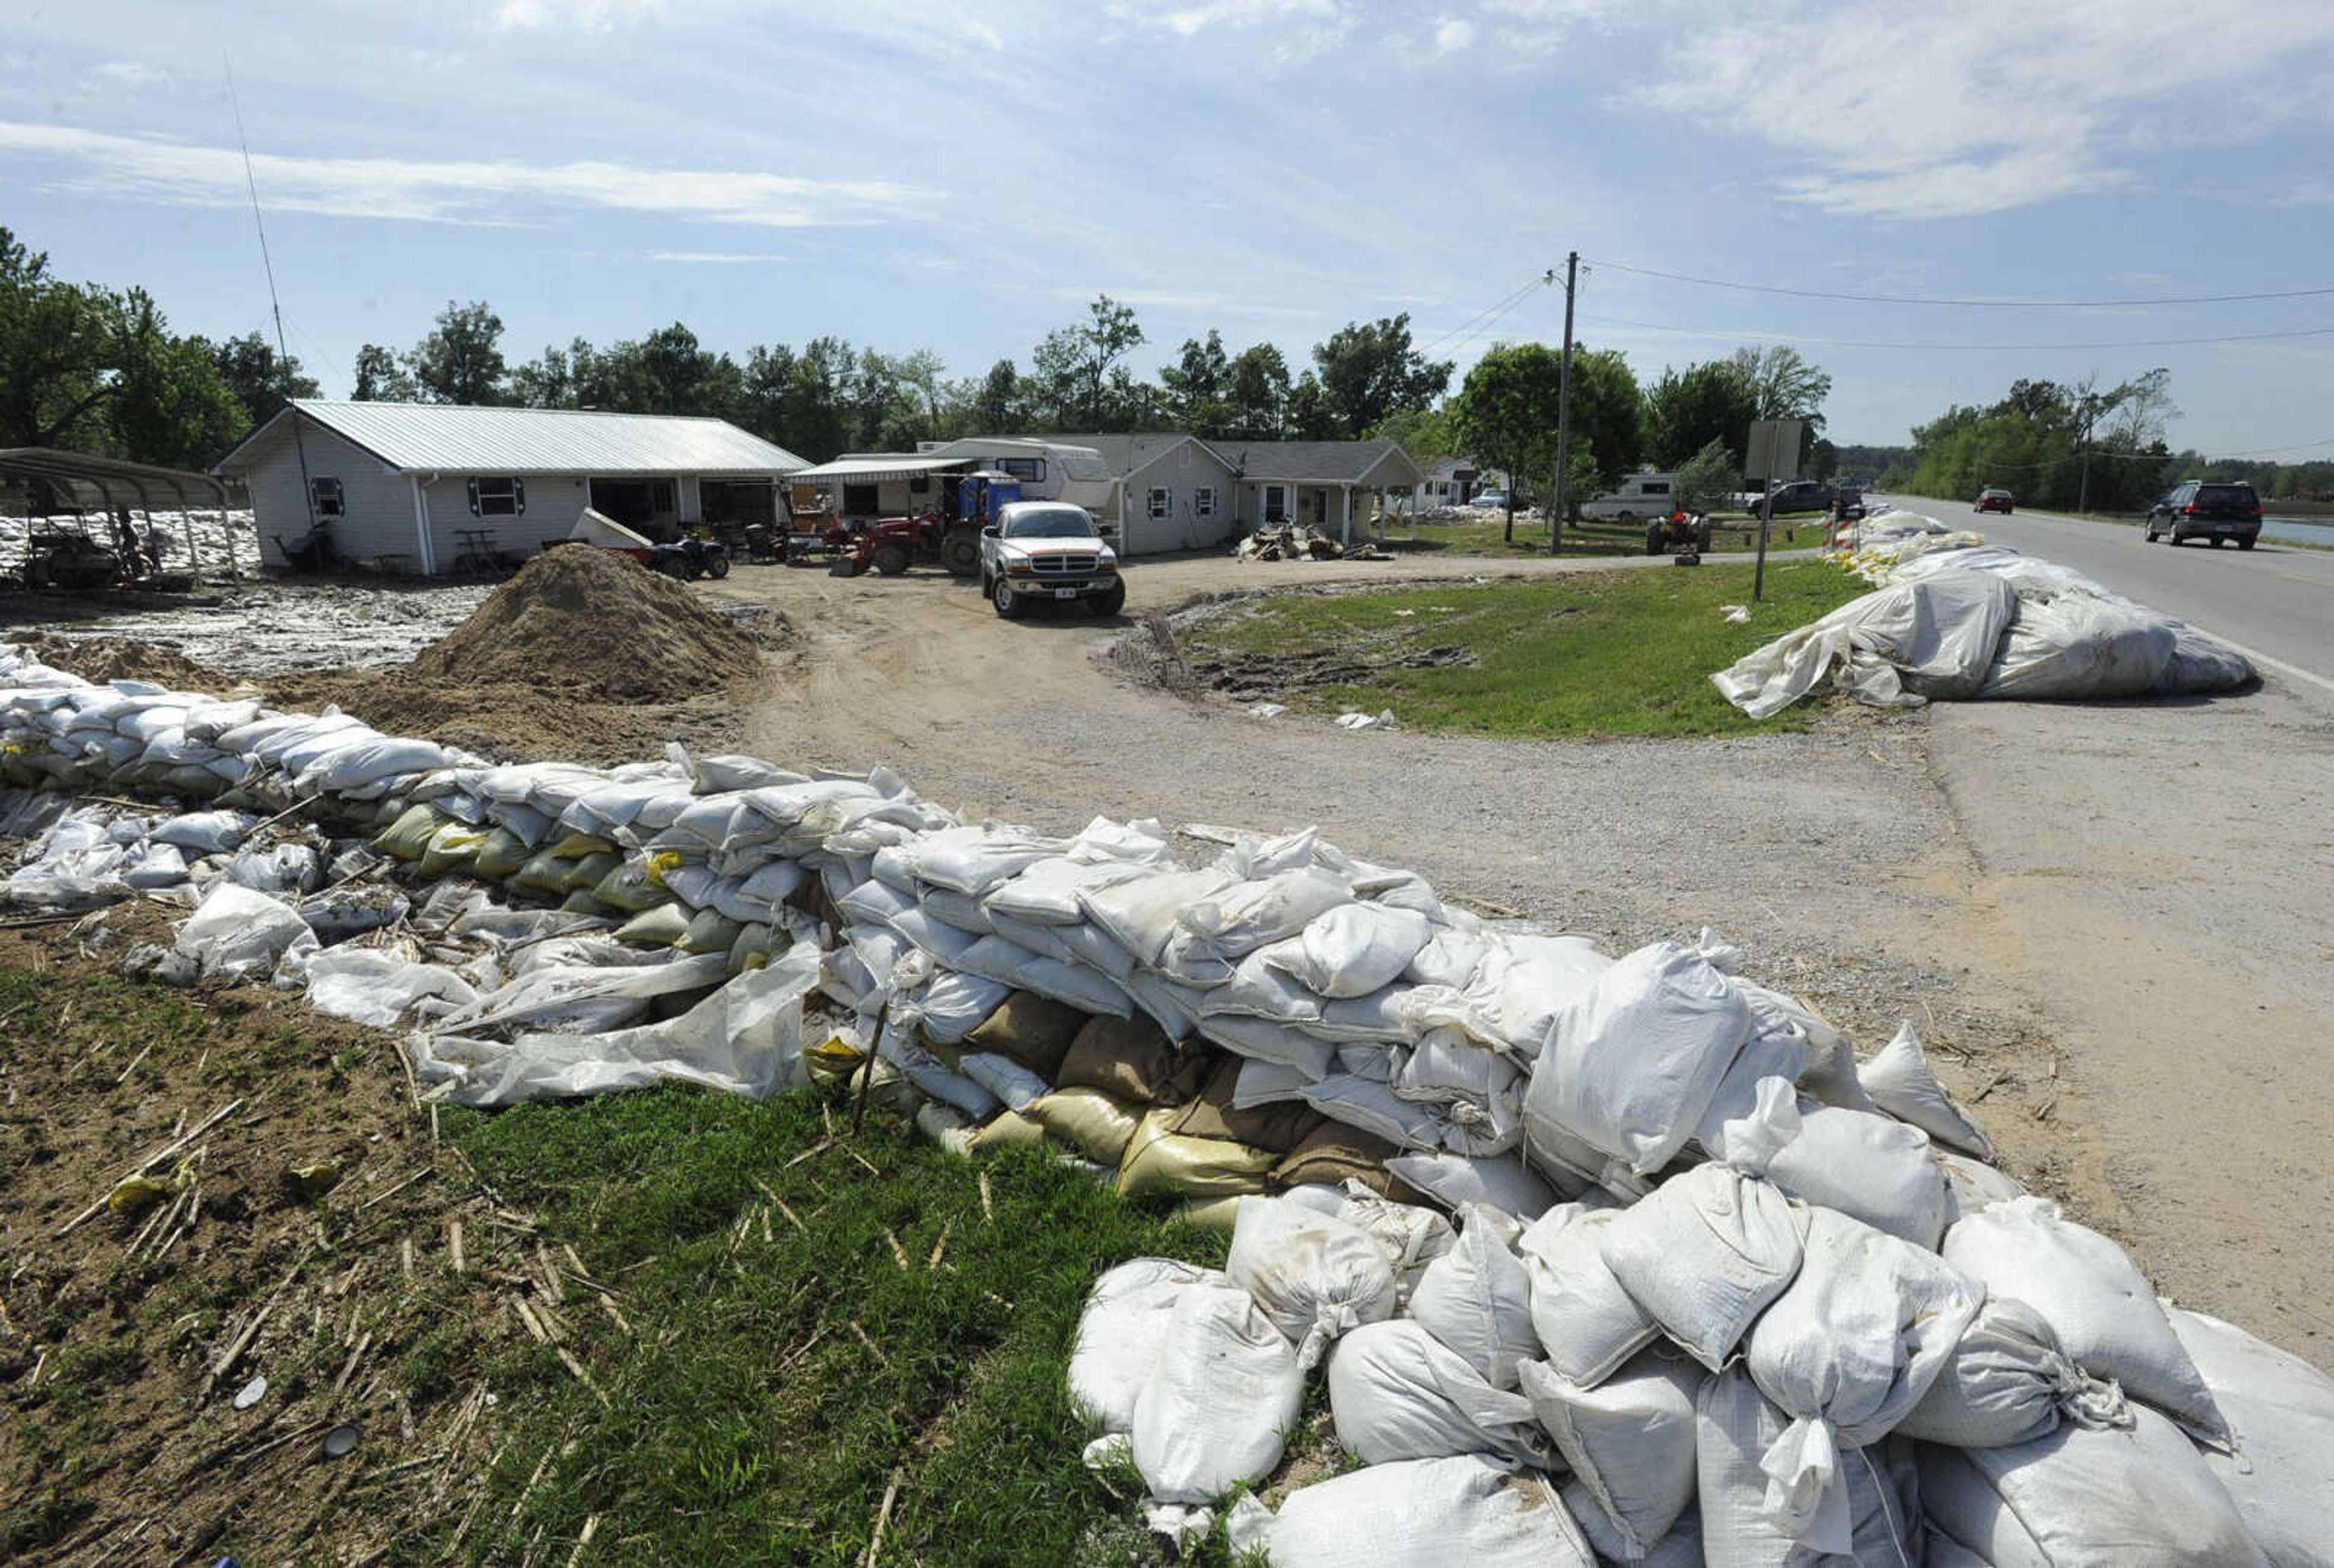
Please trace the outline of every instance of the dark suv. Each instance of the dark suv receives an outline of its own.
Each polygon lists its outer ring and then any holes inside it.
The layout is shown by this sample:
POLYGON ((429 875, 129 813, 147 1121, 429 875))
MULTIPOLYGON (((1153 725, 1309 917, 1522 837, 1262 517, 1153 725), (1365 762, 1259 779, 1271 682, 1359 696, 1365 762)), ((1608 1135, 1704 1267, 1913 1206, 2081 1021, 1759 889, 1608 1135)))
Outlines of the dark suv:
POLYGON ((2149 544, 2163 536, 2175 546, 2191 538, 2206 538, 2216 548, 2225 540, 2234 539, 2241 550, 2252 550, 2262 526, 2262 508, 2250 483, 2189 481, 2180 485, 2154 506, 2145 523, 2146 538, 2149 544))
POLYGON ((1771 515, 1779 516, 1788 513, 1829 511, 1837 500, 1837 493, 1832 486, 1813 479, 1788 483, 1776 486, 1771 495, 1771 515))

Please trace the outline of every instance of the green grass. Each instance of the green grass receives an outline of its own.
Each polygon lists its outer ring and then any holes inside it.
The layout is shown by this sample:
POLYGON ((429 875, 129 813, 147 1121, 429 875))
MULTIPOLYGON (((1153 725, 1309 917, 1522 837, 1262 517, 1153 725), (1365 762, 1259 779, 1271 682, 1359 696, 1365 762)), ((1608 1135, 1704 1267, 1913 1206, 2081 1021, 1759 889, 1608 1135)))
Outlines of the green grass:
MULTIPOLYGON (((1394 553, 1418 553, 1504 559, 1544 557, 1549 553, 1546 523, 1519 519, 1513 544, 1507 543, 1501 522, 1452 524, 1423 522, 1411 528, 1397 520, 1389 530, 1384 545, 1394 553)), ((1568 525, 1565 534, 1565 553, 1579 555, 1636 555, 1644 553, 1644 524, 1641 522, 1627 524, 1594 523, 1568 525)), ((1791 520, 1778 519, 1770 530, 1770 549, 1799 548, 1821 544, 1822 518, 1818 515, 1791 520)), ((1712 545, 1714 552, 1755 548, 1756 520, 1722 518, 1715 524, 1712 545)))
MULTIPOLYGON (((1764 598, 1745 625, 1726 624, 1721 606, 1751 603, 1752 567, 1748 564, 1585 573, 1483 587, 1438 586, 1380 593, 1268 597, 1252 610, 1206 622, 1185 639, 1185 657, 1196 671, 1233 670, 1246 682, 1271 682, 1278 671, 1300 671, 1308 659, 1329 660, 1329 683, 1274 692, 1276 698, 1316 712, 1390 708, 1410 728, 1537 738, 1633 735, 1692 736, 1804 726, 1808 712, 1799 708, 1763 723, 1749 719, 1722 698, 1708 678, 1751 649, 1869 590, 1847 574, 1820 561, 1770 562, 1764 598), (1461 650, 1473 663, 1411 664, 1435 650, 1461 650)), ((1265 688, 1248 683, 1243 697, 1265 688)))
MULTIPOLYGON (((984 1157, 978 1166, 947 1154, 894 1118, 873 1111, 863 1136, 793 1162, 827 1139, 817 1098, 805 1092, 762 1104, 673 1089, 456 1119, 450 1127, 491 1184, 577 1247, 593 1277, 617 1285, 630 1335, 602 1312, 571 1311, 584 1335, 574 1350, 609 1399, 603 1406, 542 1351, 523 1426, 496 1471, 487 1532, 463 1545, 471 1561, 516 1561, 532 1541, 572 1542, 596 1514, 594 1561, 855 1563, 864 1551, 894 1468, 900 1486, 885 1533, 884 1562, 1033 1563, 1153 1561, 1131 1498, 1116 1498, 1079 1461, 1087 1433, 1070 1406, 1064 1379, 1076 1318, 1094 1279, 1110 1265, 1143 1254, 1220 1263, 1224 1241, 1126 1204, 1083 1172, 1020 1150, 984 1157), (547 1453, 555 1465, 530 1491, 525 1484, 547 1453), (992 1204, 985 1213, 979 1181, 986 1170, 992 1204), (927 1266, 945 1235, 941 1267, 927 1266)), ((1226 1562, 1220 1535, 1200 1562, 1226 1562)))

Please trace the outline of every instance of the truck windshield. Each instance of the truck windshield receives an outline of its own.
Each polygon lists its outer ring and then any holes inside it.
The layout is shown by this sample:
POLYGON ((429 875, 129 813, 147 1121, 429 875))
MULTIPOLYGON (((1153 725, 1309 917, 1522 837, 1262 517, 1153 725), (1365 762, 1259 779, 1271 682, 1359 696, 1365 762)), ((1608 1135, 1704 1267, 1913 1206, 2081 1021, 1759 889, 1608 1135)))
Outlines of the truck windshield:
POLYGON ((1062 508, 1021 515, 1009 519, 1003 529, 1004 536, 1018 538, 1087 538, 1095 536, 1091 521, 1082 510, 1062 508))

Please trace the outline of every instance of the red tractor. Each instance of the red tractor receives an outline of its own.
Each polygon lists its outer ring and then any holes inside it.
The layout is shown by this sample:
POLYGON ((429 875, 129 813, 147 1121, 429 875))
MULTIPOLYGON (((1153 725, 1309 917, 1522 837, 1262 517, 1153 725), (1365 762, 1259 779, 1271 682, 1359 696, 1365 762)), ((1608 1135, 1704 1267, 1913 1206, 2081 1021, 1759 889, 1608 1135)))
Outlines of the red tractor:
POLYGON ((952 576, 968 578, 979 575, 980 533, 1004 505, 1021 499, 1020 481, 1006 474, 987 471, 943 477, 942 511, 887 518, 856 528, 839 524, 826 532, 825 542, 830 551, 840 553, 829 571, 833 576, 853 577, 873 569, 882 576, 899 576, 914 564, 940 565, 952 576))
POLYGON ((1712 527, 1706 515, 1693 515, 1676 509, 1666 517, 1656 517, 1648 524, 1646 533, 1646 553, 1653 555, 1671 553, 1683 557, 1691 556, 1696 560, 1711 547, 1712 527))

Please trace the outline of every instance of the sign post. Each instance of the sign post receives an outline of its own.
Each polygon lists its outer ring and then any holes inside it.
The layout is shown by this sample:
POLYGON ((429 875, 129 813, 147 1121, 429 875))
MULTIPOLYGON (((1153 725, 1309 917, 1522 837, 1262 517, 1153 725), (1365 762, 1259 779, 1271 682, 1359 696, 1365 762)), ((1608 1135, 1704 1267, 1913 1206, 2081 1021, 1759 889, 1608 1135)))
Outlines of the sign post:
POLYGON ((1756 478, 1760 486, 1760 522, 1754 582, 1754 601, 1763 599, 1763 577, 1772 512, 1772 496, 1775 482, 1795 478, 1805 421, 1792 419, 1754 421, 1750 428, 1746 447, 1746 477, 1756 478))

